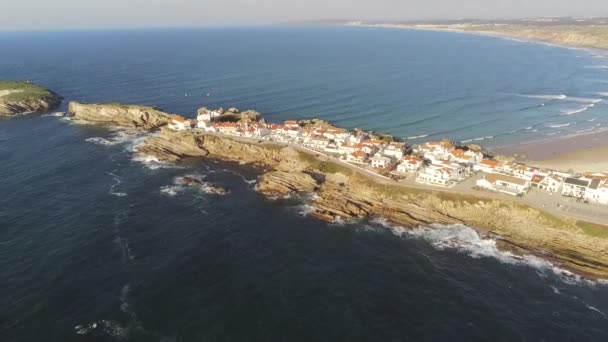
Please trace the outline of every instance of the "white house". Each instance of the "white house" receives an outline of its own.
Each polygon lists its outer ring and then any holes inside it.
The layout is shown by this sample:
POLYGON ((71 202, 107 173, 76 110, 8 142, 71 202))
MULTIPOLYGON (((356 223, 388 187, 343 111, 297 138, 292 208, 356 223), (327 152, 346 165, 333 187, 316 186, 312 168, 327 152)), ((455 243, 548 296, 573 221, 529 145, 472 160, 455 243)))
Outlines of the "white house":
POLYGON ((329 143, 329 139, 326 138, 322 136, 317 136, 310 138, 306 145, 309 147, 320 150, 326 148, 329 143))
POLYGON ((539 189, 545 190, 551 192, 556 193, 560 191, 562 184, 562 179, 555 175, 548 175, 542 179, 538 185, 539 189))
POLYGON ((449 186, 453 183, 454 179, 454 172, 447 168, 443 167, 439 165, 430 165, 420 172, 416 178, 416 182, 426 184, 436 185, 443 186, 449 186))
POLYGON ((431 160, 447 160, 450 158, 450 154, 455 148, 453 143, 449 141, 445 140, 444 141, 432 142, 428 142, 418 145, 414 149, 414 151, 425 158, 431 160))
POLYGON ((577 178, 569 177, 564 180, 562 192, 562 195, 570 197, 581 198, 585 198, 585 194, 592 180, 582 177, 577 178))
POLYGON ((513 176, 522 179, 529 181, 531 181, 533 176, 537 174, 539 170, 525 165, 516 165, 513 170, 513 176))
POLYGON ((498 161, 487 159, 482 159, 478 164, 474 165, 473 166, 473 170, 476 171, 480 171, 486 173, 493 173, 497 172, 499 163, 498 161))
POLYGON ((608 204, 608 180, 604 179, 593 179, 590 184, 585 193, 585 199, 586 199, 593 203, 608 204))
POLYGON ((186 130, 191 128, 191 124, 190 121, 181 116, 177 115, 171 115, 171 120, 168 125, 169 128, 180 131, 186 130))
POLYGON ((210 121, 204 120, 198 120, 197 123, 197 128, 198 128, 202 129, 207 130, 213 127, 210 121))
POLYGON ((372 167, 377 168, 383 168, 381 169, 388 167, 391 163, 392 162, 391 158, 382 156, 379 154, 375 154, 371 159, 371 161, 372 167))
POLYGON ((402 173, 409 173, 416 172, 423 164, 423 160, 420 158, 416 156, 410 155, 403 157, 400 163, 397 167, 397 172, 402 173))
POLYGON ((489 174, 484 176, 484 178, 477 180, 476 185, 480 187, 493 190, 512 195, 517 195, 525 192, 530 186, 530 182, 526 180, 514 177, 501 174, 489 174))
POLYGON ((340 154, 351 154, 355 152, 360 150, 360 147, 356 145, 346 144, 341 144, 338 149, 340 154))
POLYGON ((391 142, 389 145, 384 148, 383 153, 384 155, 396 158, 396 159, 400 159, 403 157, 405 149, 405 144, 397 142, 391 142))
POLYGON ((213 110, 213 111, 206 108, 201 108, 198 112, 197 117, 197 121, 212 121, 222 115, 223 111, 222 109, 213 110))
POLYGON ((352 163, 359 164, 366 164, 366 163, 368 159, 368 155, 366 153, 359 151, 354 152, 354 153, 347 155, 347 161, 352 163))
POLYGON ((237 123, 227 122, 220 122, 213 125, 218 132, 225 134, 232 135, 236 135, 238 132, 238 125, 237 123))
POLYGON ((450 160, 457 163, 470 164, 475 165, 482 161, 483 157, 483 154, 477 152, 469 151, 471 150, 465 151, 462 149, 455 149, 450 152, 450 160))

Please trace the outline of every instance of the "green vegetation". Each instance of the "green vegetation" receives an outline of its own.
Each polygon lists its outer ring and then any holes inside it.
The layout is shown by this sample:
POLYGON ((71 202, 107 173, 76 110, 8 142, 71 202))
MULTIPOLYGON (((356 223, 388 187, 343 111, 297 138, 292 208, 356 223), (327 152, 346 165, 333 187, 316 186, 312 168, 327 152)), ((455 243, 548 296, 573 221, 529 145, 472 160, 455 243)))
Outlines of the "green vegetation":
POLYGON ((582 221, 577 221, 576 226, 583 230, 586 234, 594 237, 603 238, 608 238, 608 226, 591 223, 582 221))
POLYGON ((54 95, 51 91, 43 87, 27 81, 0 81, 0 95, 5 92, 8 94, 0 96, 1 101, 14 102, 18 102, 43 99, 44 100, 51 99, 54 95))

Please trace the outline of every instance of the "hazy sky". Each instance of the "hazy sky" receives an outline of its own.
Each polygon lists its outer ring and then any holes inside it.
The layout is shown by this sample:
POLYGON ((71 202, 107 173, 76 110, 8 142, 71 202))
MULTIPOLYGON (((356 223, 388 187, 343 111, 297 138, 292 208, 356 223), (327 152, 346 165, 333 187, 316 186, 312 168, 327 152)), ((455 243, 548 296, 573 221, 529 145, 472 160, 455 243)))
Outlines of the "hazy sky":
POLYGON ((530 16, 608 16, 608 0, 0 0, 0 29, 7 30, 36 29, 95 28, 173 26, 228 25, 276 23, 305 20, 342 19, 361 19, 394 20, 475 18, 508 18, 530 16))

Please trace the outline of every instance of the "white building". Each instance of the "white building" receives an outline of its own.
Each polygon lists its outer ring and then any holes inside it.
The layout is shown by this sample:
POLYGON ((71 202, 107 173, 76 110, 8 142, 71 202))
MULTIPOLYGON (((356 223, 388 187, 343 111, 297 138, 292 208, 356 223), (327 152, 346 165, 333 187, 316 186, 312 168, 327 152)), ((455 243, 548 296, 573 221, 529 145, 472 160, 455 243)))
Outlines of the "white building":
POLYGON ((423 164, 423 160, 420 158, 416 156, 410 155, 403 157, 400 163, 397 167, 397 172, 402 173, 412 173, 417 171, 423 164))
POLYGON ((438 161, 449 160, 450 158, 450 154, 455 148, 452 142, 446 140, 444 141, 432 142, 428 142, 418 145, 413 150, 418 154, 429 160, 434 161, 434 160, 438 161))
POLYGON ((562 192, 562 195, 570 197, 581 198, 585 198, 585 194, 592 180, 582 177, 577 178, 569 177, 564 180, 562 192))
POLYGON ((222 109, 214 110, 210 110, 205 108, 201 108, 198 113, 197 117, 197 121, 212 121, 221 116, 223 112, 223 110, 222 109))
POLYGON ((453 171, 447 168, 443 167, 439 165, 430 165, 420 172, 416 178, 416 182, 426 184, 444 186, 449 186, 453 184, 455 179, 455 176, 453 171))
POLYGON ((533 176, 535 176, 539 171, 538 169, 523 165, 519 164, 521 165, 516 165, 513 170, 513 176, 522 179, 529 181, 531 181, 533 176))
POLYGON ((399 159, 403 158, 404 153, 405 149, 405 144, 397 142, 391 142, 389 145, 384 148, 383 153, 384 155, 399 159))
POLYGON ((480 187, 508 194, 513 195, 523 194, 530 186, 530 182, 522 179, 501 174, 488 174, 481 179, 477 180, 476 185, 480 187))
POLYGON ((544 177, 540 183, 538 185, 539 189, 544 190, 551 192, 556 193, 560 191, 562 186, 562 179, 555 175, 549 175, 545 177, 544 177))
POLYGON ((366 164, 368 159, 368 155, 366 153, 359 151, 354 152, 354 153, 347 155, 347 161, 352 163, 359 164, 366 164))
POLYGON ((487 159, 483 159, 477 164, 473 165, 473 170, 476 171, 480 171, 486 173, 496 173, 498 170, 499 162, 494 160, 487 159))
POLYGON ((387 167, 391 164, 392 160, 388 157, 382 156, 379 154, 375 154, 371 159, 371 163, 372 167, 377 168, 381 168, 383 169, 387 167))
POLYGON ((450 161, 458 163, 469 164, 473 165, 478 164, 483 160, 483 154, 475 152, 469 150, 465 151, 461 149, 456 149, 450 152, 450 161))
POLYGON ((191 125, 190 121, 178 115, 171 115, 171 120, 168 125, 169 128, 180 131, 191 129, 191 125))
POLYGON ((590 184, 585 193, 585 199, 593 203, 608 204, 608 180, 604 179, 593 179, 590 184))

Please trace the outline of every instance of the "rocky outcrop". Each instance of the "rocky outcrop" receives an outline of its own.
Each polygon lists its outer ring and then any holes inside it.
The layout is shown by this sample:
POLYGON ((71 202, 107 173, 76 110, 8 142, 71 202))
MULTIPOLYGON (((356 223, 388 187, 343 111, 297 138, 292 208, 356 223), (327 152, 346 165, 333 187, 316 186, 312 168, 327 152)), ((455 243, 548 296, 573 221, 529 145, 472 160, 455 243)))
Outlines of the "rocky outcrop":
POLYGON ((61 104, 62 100, 60 96, 48 89, 29 82, 4 82, 0 81, 0 116, 8 116, 29 113, 41 113, 50 111, 57 108, 61 104))
POLYGON ((298 192, 304 192, 309 193, 318 189, 319 183, 311 174, 304 172, 276 171, 271 171, 260 177, 257 187, 258 191, 270 196, 286 196, 298 192))
POLYGON ((171 115, 153 107, 145 106, 133 105, 115 104, 111 103, 107 104, 84 104, 76 102, 70 102, 68 108, 68 112, 73 116, 73 120, 77 120, 92 123, 107 124, 120 126, 124 127, 139 128, 151 130, 167 125, 169 123, 171 115))
POLYGON ((479 232, 497 238, 499 247, 517 252, 536 255, 548 259, 565 268, 593 278, 608 278, 608 239, 584 233, 578 222, 553 217, 543 212, 513 202, 468 195, 407 188, 396 185, 381 184, 366 176, 346 169, 328 167, 312 156, 295 150, 291 147, 246 142, 236 139, 195 132, 175 132, 163 129, 160 133, 148 139, 138 150, 165 160, 178 160, 185 157, 206 156, 260 165, 267 170, 259 179, 257 188, 261 193, 271 196, 282 196, 297 192, 315 193, 310 204, 314 207, 313 216, 329 221, 379 217, 404 227, 428 226, 432 224, 463 224, 476 228, 479 232))

